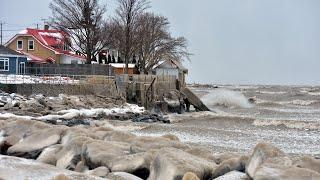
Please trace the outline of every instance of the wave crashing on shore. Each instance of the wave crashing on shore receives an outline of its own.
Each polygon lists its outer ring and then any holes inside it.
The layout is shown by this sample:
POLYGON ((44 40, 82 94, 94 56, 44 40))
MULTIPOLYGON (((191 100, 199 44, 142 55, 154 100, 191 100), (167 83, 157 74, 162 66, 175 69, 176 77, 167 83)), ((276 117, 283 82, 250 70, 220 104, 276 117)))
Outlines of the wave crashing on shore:
POLYGON ((232 91, 227 89, 218 89, 210 92, 210 93, 206 95, 201 98, 204 103, 208 106, 210 107, 215 106, 237 107, 244 108, 251 108, 252 106, 246 97, 241 93, 236 91, 232 91))

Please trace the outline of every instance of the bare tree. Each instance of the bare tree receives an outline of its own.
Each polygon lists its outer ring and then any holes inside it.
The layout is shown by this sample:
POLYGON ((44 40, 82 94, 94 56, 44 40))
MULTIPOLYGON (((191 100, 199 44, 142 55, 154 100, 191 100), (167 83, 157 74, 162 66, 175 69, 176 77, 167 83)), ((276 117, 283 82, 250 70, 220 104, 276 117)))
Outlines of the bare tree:
POLYGON ((106 6, 100 6, 98 0, 54 0, 50 3, 50 7, 52 11, 51 24, 54 28, 59 29, 67 33, 70 37, 74 45, 73 50, 77 51, 86 56, 87 60, 87 63, 91 63, 92 58, 102 49, 110 44, 110 40, 112 35, 112 31, 106 31, 107 24, 103 17, 106 11, 106 6))
POLYGON ((190 53, 188 52, 186 39, 182 37, 174 38, 171 35, 169 29, 169 23, 168 19, 162 16, 156 15, 152 13, 145 13, 140 15, 137 22, 138 26, 136 33, 136 40, 137 44, 139 57, 139 69, 141 73, 146 73, 150 71, 155 65, 164 60, 174 60, 179 62, 185 59, 189 59, 190 53))
POLYGON ((139 17, 149 6, 149 1, 147 0, 118 0, 119 5, 117 9, 116 10, 116 16, 114 20, 113 25, 119 30, 117 34, 117 38, 118 49, 120 52, 124 57, 125 62, 126 66, 125 71, 126 75, 128 72, 128 67, 129 59, 133 56, 136 49, 134 38, 135 34, 135 28, 137 28, 137 22, 139 17))

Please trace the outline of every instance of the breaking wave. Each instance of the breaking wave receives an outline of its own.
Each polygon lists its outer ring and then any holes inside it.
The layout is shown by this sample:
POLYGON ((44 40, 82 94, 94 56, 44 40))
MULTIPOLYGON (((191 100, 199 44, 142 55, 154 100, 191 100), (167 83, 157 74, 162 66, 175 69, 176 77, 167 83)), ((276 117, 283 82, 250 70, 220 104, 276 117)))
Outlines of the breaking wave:
POLYGON ((279 126, 283 125, 287 127, 288 128, 293 129, 297 129, 314 130, 319 130, 320 128, 320 122, 310 121, 301 121, 287 120, 271 119, 265 120, 257 119, 259 120, 254 120, 253 125, 258 126, 279 126))
POLYGON ((215 106, 222 106, 233 107, 250 108, 252 107, 252 103, 251 105, 248 100, 242 93, 225 89, 218 89, 212 91, 208 94, 204 96, 201 98, 204 103, 208 106, 210 107, 215 106))

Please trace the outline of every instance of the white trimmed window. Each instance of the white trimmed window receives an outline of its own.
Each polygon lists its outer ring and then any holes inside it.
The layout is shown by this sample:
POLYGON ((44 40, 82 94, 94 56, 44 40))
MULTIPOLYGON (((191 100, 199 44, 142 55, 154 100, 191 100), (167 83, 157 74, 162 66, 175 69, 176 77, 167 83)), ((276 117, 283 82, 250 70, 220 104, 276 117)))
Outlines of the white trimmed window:
POLYGON ((28 40, 28 50, 34 50, 34 40, 28 40))
POLYGON ((22 40, 18 40, 17 43, 17 50, 23 50, 23 41, 22 40))
POLYGON ((9 71, 9 58, 0 58, 0 71, 9 71))

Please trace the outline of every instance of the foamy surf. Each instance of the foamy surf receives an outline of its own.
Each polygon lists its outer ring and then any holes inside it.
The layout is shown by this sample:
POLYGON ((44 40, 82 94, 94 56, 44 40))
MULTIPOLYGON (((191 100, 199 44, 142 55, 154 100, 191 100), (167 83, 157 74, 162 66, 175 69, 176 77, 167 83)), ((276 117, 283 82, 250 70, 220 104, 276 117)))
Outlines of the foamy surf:
POLYGON ((246 108, 251 108, 252 106, 252 104, 250 104, 247 98, 241 93, 236 91, 232 91, 227 89, 218 89, 210 91, 210 93, 206 95, 201 98, 205 105, 206 104, 208 107, 217 106, 235 107, 246 108))

